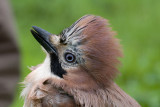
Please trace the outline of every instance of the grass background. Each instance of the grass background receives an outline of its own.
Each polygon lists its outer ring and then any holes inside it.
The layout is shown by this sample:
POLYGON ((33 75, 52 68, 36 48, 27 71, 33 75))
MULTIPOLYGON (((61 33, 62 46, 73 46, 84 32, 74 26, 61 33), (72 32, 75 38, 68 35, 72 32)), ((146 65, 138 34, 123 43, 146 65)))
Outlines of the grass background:
MULTIPOLYGON (((117 38, 121 39, 121 43, 123 47, 124 53, 124 58, 121 58, 122 64, 120 68, 121 73, 116 80, 117 84, 125 91, 130 95, 136 99, 143 107, 160 107, 160 0, 40 0, 12 0, 11 5, 14 13, 18 31, 18 39, 21 51, 21 70, 21 76, 20 81, 22 81, 26 75, 30 72, 27 67, 28 66, 36 65, 40 63, 44 60, 45 56, 43 52, 41 51, 40 46, 32 36, 29 30, 30 30, 32 25, 35 25, 45 29, 55 34, 59 34, 63 29, 69 26, 78 19, 82 16, 86 14, 92 14, 101 16, 108 19, 111 24, 111 27, 118 33, 117 38)), ((22 89, 19 85, 15 95, 15 99, 11 107, 22 107, 24 101, 18 97, 22 89)))

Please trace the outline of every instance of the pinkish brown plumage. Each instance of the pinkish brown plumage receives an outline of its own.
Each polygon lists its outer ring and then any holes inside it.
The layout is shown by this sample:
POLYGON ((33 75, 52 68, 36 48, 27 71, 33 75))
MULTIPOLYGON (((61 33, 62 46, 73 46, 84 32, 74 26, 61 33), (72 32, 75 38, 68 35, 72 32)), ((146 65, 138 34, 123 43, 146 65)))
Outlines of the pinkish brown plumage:
POLYGON ((122 56, 122 54, 118 39, 114 37, 115 33, 111 29, 106 19, 98 16, 86 15, 81 18, 77 21, 71 26, 63 31, 59 36, 53 35, 47 32, 40 28, 34 26, 31 31, 33 35, 37 40, 46 50, 47 57, 43 63, 38 67, 31 72, 26 78, 24 83, 25 87, 21 95, 25 97, 25 102, 24 107, 78 107, 76 106, 83 107, 141 107, 134 99, 129 96, 114 83, 114 79, 118 73, 117 66, 121 62, 117 59, 122 56))

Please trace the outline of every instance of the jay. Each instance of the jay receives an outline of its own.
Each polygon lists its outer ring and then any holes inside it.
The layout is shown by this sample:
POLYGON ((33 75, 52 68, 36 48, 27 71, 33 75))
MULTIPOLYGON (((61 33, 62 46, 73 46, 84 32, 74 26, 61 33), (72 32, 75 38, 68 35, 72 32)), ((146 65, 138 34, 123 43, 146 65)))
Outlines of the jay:
POLYGON ((140 107, 140 105, 132 98, 127 94, 114 82, 114 78, 115 78, 118 72, 117 66, 121 62, 117 59, 122 56, 121 47, 119 43, 119 40, 115 38, 115 32, 110 28, 107 20, 99 16, 90 15, 86 15, 82 17, 69 27, 65 29, 58 35, 52 34, 45 30, 35 26, 30 30, 35 39, 41 44, 44 49, 46 53, 46 57, 43 63, 35 67, 30 68, 32 72, 25 78, 24 83, 24 88, 21 95, 24 97, 24 107, 140 107))

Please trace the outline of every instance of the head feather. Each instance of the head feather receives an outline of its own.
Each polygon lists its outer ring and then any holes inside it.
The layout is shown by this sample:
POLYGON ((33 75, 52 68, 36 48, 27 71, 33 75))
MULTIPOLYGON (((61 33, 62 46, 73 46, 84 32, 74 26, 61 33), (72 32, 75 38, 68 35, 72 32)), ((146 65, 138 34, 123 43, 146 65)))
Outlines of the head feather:
MULTIPOLYGON (((113 32, 109 26, 108 21, 102 17, 90 15, 86 15, 81 18, 68 28, 63 31, 62 37, 64 37, 66 41, 65 42, 67 43, 75 41, 78 42, 78 46, 79 48, 82 52, 83 53, 82 58, 84 59, 84 63, 81 63, 76 73, 79 72, 79 77, 82 73, 84 76, 83 72, 87 72, 86 78, 91 77, 93 81, 97 83, 98 85, 105 86, 110 84, 113 80, 117 73, 118 73, 117 66, 120 62, 119 62, 118 58, 122 56, 121 48, 119 44, 119 40, 114 37, 115 36, 115 32, 113 32)), ((74 75, 71 76, 67 78, 66 76, 64 77, 68 79, 72 77, 73 80, 74 76, 74 75)), ((72 71, 71 69, 70 72, 72 71)))

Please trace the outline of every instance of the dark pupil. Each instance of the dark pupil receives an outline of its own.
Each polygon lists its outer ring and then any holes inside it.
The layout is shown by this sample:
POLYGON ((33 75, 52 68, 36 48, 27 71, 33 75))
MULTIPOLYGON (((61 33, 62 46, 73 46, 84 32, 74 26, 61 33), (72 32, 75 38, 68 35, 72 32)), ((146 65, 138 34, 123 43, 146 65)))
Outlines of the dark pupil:
POLYGON ((66 60, 69 62, 73 62, 74 60, 74 55, 69 53, 67 53, 66 56, 66 60))

